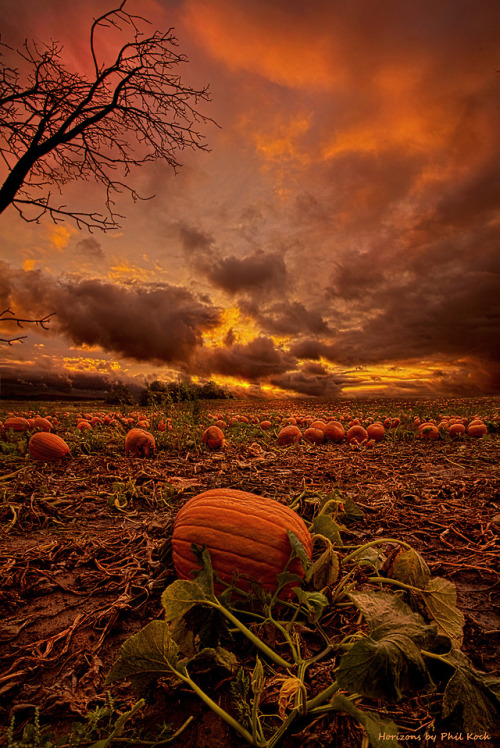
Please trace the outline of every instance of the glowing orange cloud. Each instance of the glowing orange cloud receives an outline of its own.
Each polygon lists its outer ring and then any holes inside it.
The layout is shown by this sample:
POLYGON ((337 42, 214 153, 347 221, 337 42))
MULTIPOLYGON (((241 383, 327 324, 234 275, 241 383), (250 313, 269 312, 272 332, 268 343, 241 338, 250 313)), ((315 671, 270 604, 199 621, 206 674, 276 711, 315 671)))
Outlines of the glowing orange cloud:
POLYGON ((72 236, 76 231, 72 227, 64 225, 59 225, 47 224, 47 232, 53 248, 61 252, 68 244, 72 236))
POLYGON ((315 33, 314 44, 302 26, 295 25, 290 28, 288 11, 267 3, 264 18, 258 9, 244 3, 238 5, 229 0, 188 0, 185 5, 184 22, 190 33, 194 34, 212 56, 234 71, 241 70, 261 75, 274 82, 296 88, 330 89, 344 83, 344 71, 341 61, 340 49, 336 49, 330 35, 322 37, 315 33), (336 64, 332 64, 331 59, 336 51, 336 64), (277 28, 287 33, 276 34, 277 28))
POLYGON ((225 345, 228 334, 234 335, 234 342, 243 343, 248 343, 255 339, 259 334, 258 330, 249 318, 243 316, 237 307, 231 307, 222 311, 220 324, 218 326, 203 332, 202 336, 204 344, 209 347, 215 348, 225 345))

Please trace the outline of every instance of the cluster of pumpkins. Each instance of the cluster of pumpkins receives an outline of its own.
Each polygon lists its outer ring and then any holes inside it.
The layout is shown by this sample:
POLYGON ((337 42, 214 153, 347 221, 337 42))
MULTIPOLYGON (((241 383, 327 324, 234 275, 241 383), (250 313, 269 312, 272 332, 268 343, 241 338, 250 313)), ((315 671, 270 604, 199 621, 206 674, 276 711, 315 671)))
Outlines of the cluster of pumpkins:
POLYGON ((15 432, 23 432, 34 430, 36 431, 31 435, 28 445, 32 458, 49 461, 62 458, 70 454, 69 445, 60 437, 51 431, 59 422, 57 418, 52 416, 44 417, 37 415, 32 417, 12 416, 8 417, 3 424, 3 430, 7 432, 11 429, 15 432))
MULTIPOLYGON (((361 445, 370 447, 384 439, 386 432, 401 425, 400 418, 387 417, 382 420, 366 419, 362 422, 357 418, 346 416, 336 419, 314 419, 310 417, 290 416, 274 422, 274 426, 279 428, 277 435, 277 445, 284 446, 296 444, 303 440, 311 444, 320 444, 327 441, 338 443, 344 441, 353 446, 361 445)), ((156 452, 155 438, 150 430, 150 420, 143 414, 134 412, 125 417, 119 413, 78 414, 76 426, 81 432, 101 426, 121 426, 128 430, 125 437, 125 454, 140 457, 147 457, 156 452)), ((10 415, 0 426, 6 432, 11 429, 15 432, 35 431, 27 444, 32 458, 49 461, 66 457, 70 451, 68 444, 59 436, 51 432, 59 423, 58 417, 29 414, 26 416, 10 415)), ((443 415, 439 421, 432 419, 423 421, 417 416, 412 424, 421 439, 436 440, 445 432, 451 437, 469 436, 481 437, 488 432, 488 427, 480 417, 469 418, 443 415)), ((225 445, 225 432, 228 427, 248 423, 259 426, 264 432, 274 427, 268 417, 260 420, 255 416, 234 416, 225 420, 224 414, 215 415, 207 414, 214 423, 203 431, 202 440, 209 450, 219 449, 225 445)), ((173 430, 171 420, 157 413, 152 416, 159 419, 155 428, 161 432, 173 430)))
MULTIPOLYGON (((358 418, 343 417, 345 424, 336 419, 315 419, 304 417, 289 417, 282 420, 277 438, 278 446, 285 446, 297 443, 302 440, 314 444, 320 444, 327 441, 338 443, 345 441, 353 446, 362 445, 370 447, 383 439, 387 431, 401 426, 401 419, 396 417, 387 417, 382 420, 367 419, 363 424, 358 418)), ((488 427, 478 415, 470 420, 460 417, 442 416, 439 423, 435 419, 423 421, 418 417, 413 420, 413 427, 418 429, 419 438, 432 440, 440 438, 444 431, 452 437, 466 435, 479 438, 488 432, 488 427)), ((266 419, 259 422, 256 418, 248 418, 244 416, 233 417, 226 422, 222 415, 209 416, 215 420, 215 424, 207 429, 203 435, 203 441, 211 449, 220 448, 224 443, 224 432, 226 428, 242 422, 258 424, 263 431, 272 428, 272 422, 266 419)))

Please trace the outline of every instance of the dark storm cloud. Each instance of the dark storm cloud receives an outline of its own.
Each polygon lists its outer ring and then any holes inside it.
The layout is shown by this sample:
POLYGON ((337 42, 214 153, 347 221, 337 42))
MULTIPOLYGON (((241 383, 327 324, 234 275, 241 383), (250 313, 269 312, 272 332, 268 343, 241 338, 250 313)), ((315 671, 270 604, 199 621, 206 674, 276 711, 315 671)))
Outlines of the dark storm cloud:
POLYGON ((19 304, 40 314, 55 312, 54 328, 78 345, 98 345, 104 349, 138 361, 163 362, 186 362, 200 343, 202 333, 215 327, 219 320, 219 310, 201 301, 185 288, 163 284, 142 284, 118 285, 98 280, 67 279, 56 281, 37 271, 11 275, 12 292, 19 304))
POLYGON ((61 363, 50 365, 46 360, 42 363, 10 364, 0 366, 1 388, 1 395, 5 398, 16 397, 43 398, 47 396, 61 398, 104 398, 114 384, 120 382, 128 386, 134 394, 138 394, 144 385, 131 377, 118 377, 108 370, 102 371, 93 371, 66 369, 61 363))
POLYGON ((215 240, 213 236, 192 226, 185 224, 180 224, 178 230, 185 255, 190 267, 206 277, 214 286, 232 295, 243 293, 254 295, 259 295, 262 289, 279 291, 285 288, 287 280, 287 272, 285 262, 282 256, 276 252, 265 252, 259 249, 240 258, 234 255, 221 256, 215 244, 215 240))
POLYGON ((275 253, 268 253, 258 250, 252 254, 242 258, 234 256, 228 256, 216 262, 214 266, 206 269, 207 278, 217 287, 231 294, 242 292, 248 292, 252 293, 259 292, 263 289, 281 290, 285 288, 287 279, 286 266, 283 257, 275 253))
POLYGON ((385 280, 385 275, 375 252, 364 254, 354 251, 350 256, 340 261, 335 261, 329 284, 325 289, 325 298, 330 299, 339 298, 348 300, 361 298, 375 286, 379 287, 385 280))
POLYGON ((285 301, 265 306, 259 305, 252 301, 247 303, 241 302, 240 307, 244 313, 254 318, 262 330, 272 335, 296 335, 300 333, 323 334, 329 332, 329 326, 318 311, 306 308, 304 304, 298 301, 285 301))
POLYGON ((212 247, 214 243, 214 238, 210 235, 195 228, 184 224, 179 225, 179 233, 184 250, 189 257, 200 255, 204 256, 212 247))
POLYGON ((427 276, 425 286, 417 283, 394 285, 389 293, 384 294, 380 289, 372 291, 363 303, 370 303, 375 312, 368 318, 364 318, 356 328, 337 335, 334 344, 324 345, 307 342, 290 347, 290 352, 295 355, 309 353, 309 358, 316 358, 315 354, 343 363, 358 361, 362 363, 390 362, 405 359, 423 360, 443 355, 453 358, 473 357, 500 362, 500 273, 478 271, 470 266, 466 271, 436 274, 432 279, 427 276))
POLYGON ((271 339, 261 336, 247 344, 237 343, 228 348, 220 348, 208 351, 203 354, 203 361, 199 364, 207 375, 218 374, 240 378, 251 381, 260 380, 265 380, 274 375, 284 373, 294 365, 294 360, 275 346, 271 339))
POLYGON ((323 357, 334 361, 334 346, 325 343, 315 338, 303 338, 294 341, 288 348, 288 354, 298 359, 304 359, 314 361, 319 361, 320 357, 323 357))
POLYGON ((106 257, 101 244, 94 238, 88 237, 77 242, 76 249, 81 259, 102 260, 106 257))
POLYGON ((352 378, 343 376, 315 374, 302 371, 291 371, 271 378, 271 384, 282 389, 298 393, 307 397, 319 397, 331 399, 341 396, 343 387, 350 382, 355 382, 352 378))

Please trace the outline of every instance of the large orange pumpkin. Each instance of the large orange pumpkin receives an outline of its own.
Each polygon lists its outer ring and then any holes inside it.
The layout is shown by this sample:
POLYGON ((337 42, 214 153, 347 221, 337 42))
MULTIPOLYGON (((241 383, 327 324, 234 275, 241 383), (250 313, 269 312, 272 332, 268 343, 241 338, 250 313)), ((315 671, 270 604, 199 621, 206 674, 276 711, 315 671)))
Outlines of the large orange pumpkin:
MULTIPOLYGON (((179 578, 188 578, 199 567, 197 559, 191 548, 192 544, 206 547, 210 552, 213 569, 224 582, 231 583, 233 577, 237 576, 237 586, 245 590, 251 589, 250 580, 258 583, 265 591, 274 591, 277 586, 277 575, 283 571, 289 559, 291 551, 287 528, 295 533, 303 545, 310 559, 312 555, 311 537, 302 518, 290 508, 274 500, 235 489, 212 489, 193 497, 181 508, 175 520, 172 538, 173 562, 179 578)), ((298 559, 294 559, 288 568, 291 572, 303 576, 303 568, 298 559)), ((292 584, 283 590, 284 595, 290 595, 292 584)), ((220 591, 220 585, 215 590, 220 591)))
POLYGON ((441 437, 438 429, 436 425, 429 421, 424 423, 420 424, 419 429, 419 434, 420 438, 428 440, 437 440, 441 437))
POLYGON ((465 426, 461 423, 452 423, 449 428, 448 432, 451 437, 459 437, 465 434, 466 430, 465 426))
POLYGON ((50 461, 64 458, 70 451, 68 444, 60 437, 50 432, 41 431, 33 434, 29 441, 28 446, 31 456, 35 459, 46 461, 50 461))
POLYGON ((474 437, 479 438, 483 436, 487 433, 488 429, 486 425, 483 421, 477 419, 470 422, 467 428, 467 435, 474 437))

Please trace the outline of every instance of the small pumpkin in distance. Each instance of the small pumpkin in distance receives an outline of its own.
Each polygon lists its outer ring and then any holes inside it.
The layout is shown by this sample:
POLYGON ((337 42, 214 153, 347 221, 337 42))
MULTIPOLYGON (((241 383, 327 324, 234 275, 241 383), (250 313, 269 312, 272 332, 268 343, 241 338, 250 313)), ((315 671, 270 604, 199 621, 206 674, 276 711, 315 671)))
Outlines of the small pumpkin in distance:
POLYGON ((288 425, 281 429, 281 430, 278 434, 277 441, 280 446, 286 446, 292 444, 298 443, 302 436, 302 432, 297 426, 293 425, 288 425))
POLYGON ((312 422, 309 426, 309 428, 319 429, 320 430, 324 432, 327 426, 326 422, 320 419, 312 422))
POLYGON ((154 438, 152 434, 142 429, 136 428, 132 428, 127 434, 125 438, 125 452, 127 456, 130 454, 137 457, 148 457, 151 452, 155 453, 156 447, 154 438))
POLYGON ((313 444, 320 444, 324 442, 325 436, 324 432, 322 429, 311 426, 306 429, 305 430, 303 435, 305 440, 313 444))
MULTIPOLYGON (((283 571, 291 555, 291 550, 287 529, 295 533, 304 547, 308 557, 312 558, 312 543, 311 536, 302 518, 294 511, 278 501, 235 489, 213 489, 201 493, 192 498, 180 509, 175 520, 172 537, 172 549, 174 565, 179 578, 190 578, 199 567, 198 561, 192 549, 191 545, 206 546, 210 553, 213 569, 223 582, 230 584, 237 575, 236 585, 246 591, 251 589, 251 581, 256 582, 266 591, 274 591, 277 586, 277 575, 283 571)), ((288 568, 293 573, 303 577, 303 567, 298 559, 294 559, 288 568)), ((292 584, 283 590, 283 595, 292 595, 291 587, 298 584, 292 584)), ((222 591, 222 585, 216 585, 216 591, 222 591)))
POLYGON ((364 443, 368 441, 368 434, 365 428, 358 423, 351 426, 350 427, 347 432, 346 435, 347 440, 352 444, 360 444, 364 443))
POLYGON ((419 425, 419 434, 420 438, 428 440, 437 440, 440 438, 440 434, 436 424, 434 424, 431 422, 425 422, 419 425))
POLYGON ((488 429, 486 425, 483 421, 477 419, 470 422, 467 428, 467 434, 472 437, 479 438, 483 436, 487 433, 488 429))
POLYGON ((78 421, 76 427, 81 431, 88 430, 92 430, 92 426, 89 421, 83 419, 78 421))
POLYGON ((461 423, 456 422, 451 424, 448 430, 448 434, 452 437, 459 437, 465 434, 466 430, 465 426, 461 423))
POLYGON ((343 425, 338 421, 334 420, 328 422, 324 431, 325 437, 330 440, 336 443, 341 442, 345 435, 345 430, 343 425))
POLYGON ((70 452, 68 444, 59 436, 50 432, 42 431, 32 435, 27 446, 32 457, 39 460, 48 461, 58 460, 67 456, 70 452))
POLYGON ((224 444, 225 440, 223 431, 217 426, 210 426, 203 432, 202 439, 203 443, 210 449, 213 450, 221 448, 224 444))

